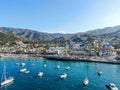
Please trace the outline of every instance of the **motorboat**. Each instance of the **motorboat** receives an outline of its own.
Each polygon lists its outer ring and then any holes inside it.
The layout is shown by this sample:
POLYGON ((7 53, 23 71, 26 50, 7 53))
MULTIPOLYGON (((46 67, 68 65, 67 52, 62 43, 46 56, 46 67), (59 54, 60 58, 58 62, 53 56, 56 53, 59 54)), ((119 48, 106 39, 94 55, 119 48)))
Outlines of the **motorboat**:
POLYGON ((25 63, 21 63, 21 66, 25 66, 26 64, 25 63))
POLYGON ((66 70, 69 70, 70 69, 69 65, 67 68, 66 66, 66 70))
POLYGON ((26 73, 26 74, 30 72, 31 71, 26 70, 28 71, 23 72, 25 73, 26 73))
POLYGON ((86 87, 89 83, 89 82, 88 78, 85 78, 83 82, 83 83, 86 87))
POLYGON ((6 78, 6 65, 4 63, 4 70, 1 80, 0 86, 3 86, 9 84, 14 81, 14 77, 10 76, 11 77, 6 78))
POLYGON ((20 72, 26 72, 28 70, 26 68, 22 68, 21 70, 20 68, 20 72))
POLYGON ((44 67, 47 67, 46 63, 45 65, 44 63, 44 67))
POLYGON ((60 67, 60 65, 57 65, 57 69, 61 68, 60 67))
POLYGON ((99 76, 102 75, 102 71, 100 69, 97 73, 99 76))
POLYGON ((114 83, 110 83, 105 85, 108 89, 113 90, 119 90, 114 83))
POLYGON ((44 76, 43 75, 43 72, 39 72, 38 75, 40 77, 44 76))
POLYGON ((66 78, 68 76, 66 75, 68 74, 64 73, 59 77, 62 79, 66 78))

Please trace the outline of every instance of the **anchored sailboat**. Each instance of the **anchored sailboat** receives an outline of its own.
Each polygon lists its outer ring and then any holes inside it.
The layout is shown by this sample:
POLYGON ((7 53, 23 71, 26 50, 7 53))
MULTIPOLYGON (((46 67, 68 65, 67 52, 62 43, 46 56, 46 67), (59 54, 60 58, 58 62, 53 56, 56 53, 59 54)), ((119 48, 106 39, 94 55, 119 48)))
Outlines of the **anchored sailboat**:
POLYGON ((89 81, 87 77, 86 77, 83 82, 83 83, 85 86, 89 84, 89 81))
POLYGON ((86 67, 87 67, 87 72, 85 74, 86 77, 83 82, 83 85, 87 86, 89 84, 88 73, 88 63, 86 67))
POLYGON ((6 78, 6 64, 4 62, 4 68, 3 75, 2 76, 0 85, 2 86, 6 85, 10 83, 14 80, 14 77, 10 77, 6 78))

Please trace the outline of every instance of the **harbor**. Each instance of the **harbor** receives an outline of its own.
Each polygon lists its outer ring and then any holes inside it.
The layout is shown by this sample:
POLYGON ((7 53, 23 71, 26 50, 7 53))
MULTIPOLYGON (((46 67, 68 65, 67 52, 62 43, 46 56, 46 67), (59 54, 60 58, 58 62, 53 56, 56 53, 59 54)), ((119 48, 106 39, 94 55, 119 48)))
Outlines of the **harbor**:
POLYGON ((120 77, 119 79, 120 73, 119 71, 120 65, 112 64, 111 65, 102 63, 98 63, 90 62, 92 63, 86 62, 76 62, 72 61, 68 62, 56 60, 50 60, 42 58, 34 58, 30 57, 32 58, 1 58, 0 62, 0 66, 1 70, 0 71, 0 76, 2 76, 4 63, 5 61, 6 65, 7 77, 12 76, 14 77, 14 81, 8 85, 3 87, 0 87, 0 90, 21 90, 19 89, 26 90, 56 90, 57 87, 57 90, 68 90, 66 89, 73 90, 107 90, 106 86, 105 85, 110 83, 111 82, 115 84, 119 89, 120 87, 120 83, 119 85, 120 77), (87 76, 89 82, 90 83, 86 86, 83 85, 83 82, 87 76), (99 76, 98 74, 98 70, 100 70, 102 71, 102 75, 99 76), (27 74, 26 71, 30 71, 27 74), (23 70, 22 71, 22 72, 19 71, 23 70), (110 76, 109 74, 110 71, 110 76), (25 71, 23 71, 24 69, 25 71), (41 76, 38 76, 39 75, 41 76), (49 87, 46 87, 47 86, 49 87))

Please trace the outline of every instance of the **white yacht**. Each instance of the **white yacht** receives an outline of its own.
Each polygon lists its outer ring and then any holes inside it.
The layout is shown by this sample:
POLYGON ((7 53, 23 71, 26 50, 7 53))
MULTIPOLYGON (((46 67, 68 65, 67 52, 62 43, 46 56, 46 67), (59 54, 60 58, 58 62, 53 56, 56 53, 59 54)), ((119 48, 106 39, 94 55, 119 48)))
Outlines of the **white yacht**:
POLYGON ((69 70, 70 69, 69 65, 67 68, 66 66, 66 70, 69 70))
POLYGON ((102 71, 100 69, 97 73, 99 76, 102 75, 102 71))
POLYGON ((110 83, 105 86, 111 90, 119 90, 114 83, 110 83))
POLYGON ((23 72, 25 73, 26 73, 26 74, 30 72, 31 71, 26 70, 28 71, 23 72))
POLYGON ((43 72, 39 72, 38 75, 40 77, 44 76, 43 75, 43 72))
POLYGON ((60 65, 57 65, 57 69, 61 68, 60 67, 60 65))
POLYGON ((60 78, 63 79, 67 77, 67 74, 65 73, 61 75, 60 78))
POLYGON ((88 78, 85 78, 83 82, 83 83, 85 86, 89 84, 89 82, 88 78))
POLYGON ((21 66, 25 66, 26 64, 25 63, 21 63, 21 66))
POLYGON ((21 70, 20 68, 20 72, 26 72, 28 70, 26 68, 22 68, 21 70))
POLYGON ((46 63, 45 65, 44 63, 44 67, 47 67, 46 63))
POLYGON ((14 77, 10 77, 6 78, 6 65, 4 63, 4 71, 2 76, 0 85, 3 86, 8 84, 14 81, 14 77))

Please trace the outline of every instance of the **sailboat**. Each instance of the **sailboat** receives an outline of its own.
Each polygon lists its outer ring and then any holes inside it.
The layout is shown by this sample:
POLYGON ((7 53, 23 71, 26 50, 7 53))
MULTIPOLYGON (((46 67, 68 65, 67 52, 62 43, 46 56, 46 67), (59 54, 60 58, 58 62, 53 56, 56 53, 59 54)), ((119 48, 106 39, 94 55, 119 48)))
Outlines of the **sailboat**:
POLYGON ((83 82, 83 83, 85 86, 89 84, 89 81, 87 77, 86 77, 83 82))
POLYGON ((86 77, 83 82, 83 85, 87 86, 89 84, 89 80, 87 76, 88 76, 88 63, 87 66, 87 72, 85 73, 86 75, 86 77))
POLYGON ((98 76, 101 76, 103 73, 100 68, 100 66, 99 66, 96 67, 98 70, 97 72, 98 76), (99 69, 97 68, 99 67, 99 69))
POLYGON ((14 77, 10 77, 6 78, 6 64, 4 64, 4 68, 3 75, 2 76, 0 85, 3 86, 8 84, 14 81, 14 77))

